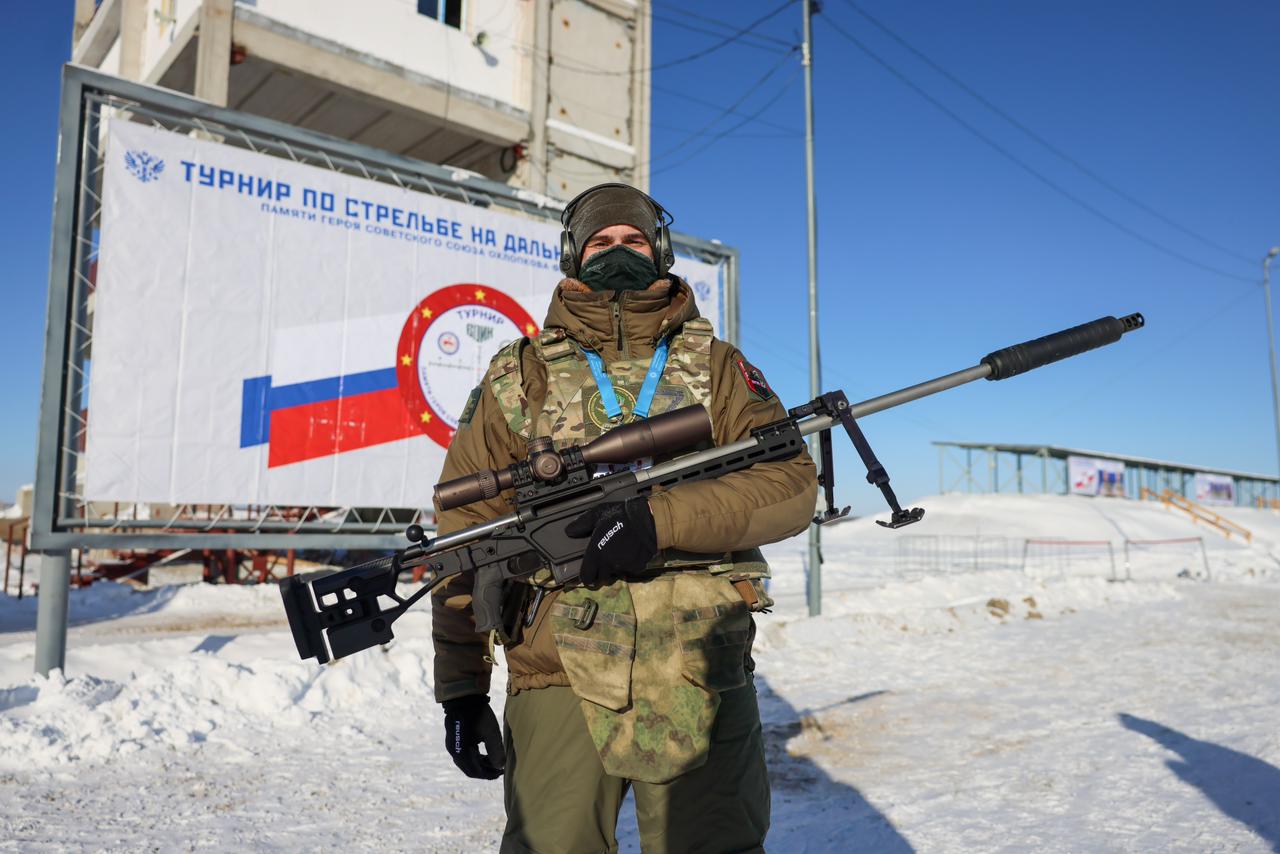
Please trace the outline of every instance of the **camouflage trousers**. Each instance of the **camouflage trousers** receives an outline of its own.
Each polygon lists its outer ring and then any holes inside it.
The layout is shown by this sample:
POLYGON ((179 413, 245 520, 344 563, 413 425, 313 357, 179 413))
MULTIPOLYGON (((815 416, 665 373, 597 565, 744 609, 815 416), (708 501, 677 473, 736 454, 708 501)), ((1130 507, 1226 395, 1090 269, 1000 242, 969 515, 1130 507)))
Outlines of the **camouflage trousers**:
POLYGON ((606 774, 585 722, 578 697, 566 686, 524 691, 507 699, 504 736, 507 760, 504 783, 507 823, 500 850, 505 854, 590 854, 618 851, 614 828, 626 792, 633 790, 641 848, 645 854, 667 854, 671 852, 762 852, 769 822, 770 794, 755 687, 749 677, 745 685, 722 693, 706 763, 664 784, 635 782, 606 774))

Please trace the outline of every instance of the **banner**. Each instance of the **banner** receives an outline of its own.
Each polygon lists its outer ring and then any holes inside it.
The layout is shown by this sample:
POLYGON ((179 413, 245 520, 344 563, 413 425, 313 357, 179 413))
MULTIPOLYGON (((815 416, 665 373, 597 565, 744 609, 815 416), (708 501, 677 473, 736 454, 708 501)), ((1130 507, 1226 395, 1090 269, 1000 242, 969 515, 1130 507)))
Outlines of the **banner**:
MULTIPOLYGON (((497 349, 518 336, 537 334, 558 280, 559 224, 457 202, 163 130, 115 120, 111 125, 106 153, 100 250, 95 293, 84 494, 88 501, 426 507, 463 407, 497 349)), ((674 270, 692 284, 702 313, 719 329, 724 308, 723 267, 681 257, 674 270)))
POLYGON ((1209 505, 1235 505, 1236 501, 1234 480, 1231 476, 1198 472, 1194 477, 1195 493, 1195 500, 1199 503, 1209 505))
POLYGON ((1123 462, 1076 455, 1069 455, 1067 459, 1071 494, 1100 495, 1114 497, 1126 497, 1124 481, 1125 466, 1123 462))

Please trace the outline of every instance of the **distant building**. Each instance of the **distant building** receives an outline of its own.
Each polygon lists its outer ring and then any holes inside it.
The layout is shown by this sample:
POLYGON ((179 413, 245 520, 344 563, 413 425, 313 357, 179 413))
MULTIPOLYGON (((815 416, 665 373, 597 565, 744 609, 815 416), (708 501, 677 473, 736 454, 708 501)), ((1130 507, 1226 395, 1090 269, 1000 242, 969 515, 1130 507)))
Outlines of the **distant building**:
POLYGON ((422 160, 461 168, 550 196, 566 198, 599 181, 622 180, 647 190, 649 150, 651 0, 220 0, 76 0, 72 61, 128 79, 177 90, 216 104, 290 123, 422 160))
POLYGON ((1117 454, 1045 445, 933 441, 939 449, 939 492, 1017 493, 1030 492, 1089 495, 1141 499, 1174 495, 1206 505, 1230 505, 1280 508, 1280 477, 1117 454))

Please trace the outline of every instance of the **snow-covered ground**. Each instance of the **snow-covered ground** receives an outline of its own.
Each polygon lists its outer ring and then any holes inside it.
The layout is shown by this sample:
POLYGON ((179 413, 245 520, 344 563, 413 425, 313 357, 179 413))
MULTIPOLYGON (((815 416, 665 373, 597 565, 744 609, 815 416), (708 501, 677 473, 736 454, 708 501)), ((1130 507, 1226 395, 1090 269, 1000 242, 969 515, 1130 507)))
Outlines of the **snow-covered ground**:
MULTIPOLYGON (((801 539, 769 547, 777 608, 760 620, 757 681, 775 796, 770 851, 1280 851, 1280 517, 1264 511, 1232 510, 1229 516, 1255 532, 1252 546, 1225 540, 1152 503, 1043 496, 946 496, 923 500, 929 515, 915 527, 892 533, 863 518, 824 531, 824 616, 805 617, 801 539), (1123 541, 1201 536, 1205 545, 1172 545, 1131 554, 1125 583, 1123 541), (1025 539, 1111 541, 1118 566, 1103 547, 1023 547, 1025 539)), ((103 583, 73 592, 66 676, 31 677, 36 599, 0 599, 0 850, 316 850, 343 847, 436 851, 493 851, 502 825, 500 785, 461 777, 441 750, 441 716, 430 694, 430 616, 424 608, 400 620, 394 644, 323 667, 297 661, 274 587, 167 586, 145 591, 103 583)), ((623 813, 621 849, 636 850, 634 819, 623 813)))

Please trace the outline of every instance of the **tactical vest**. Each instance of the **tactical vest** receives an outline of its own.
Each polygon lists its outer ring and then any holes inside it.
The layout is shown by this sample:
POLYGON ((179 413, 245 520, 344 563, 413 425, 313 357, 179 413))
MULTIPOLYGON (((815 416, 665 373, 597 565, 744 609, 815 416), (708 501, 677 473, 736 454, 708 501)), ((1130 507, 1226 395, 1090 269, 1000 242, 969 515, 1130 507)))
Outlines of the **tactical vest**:
MULTIPOLYGON (((636 582, 618 581, 594 591, 579 587, 566 590, 548 607, 547 622, 568 680, 579 699, 595 747, 607 774, 644 782, 665 783, 705 763, 720 693, 743 685, 753 628, 748 607, 731 582, 750 579, 761 597, 768 569, 758 548, 714 556, 667 549, 649 565, 655 570, 684 569, 636 582)), ((487 380, 511 431, 526 439, 549 435, 557 448, 589 441, 615 425, 607 419, 594 376, 578 344, 557 328, 506 346, 493 360, 487 380), (543 401, 526 400, 522 372, 522 354, 529 345, 546 368, 547 386, 543 401)), ((710 414, 712 325, 699 318, 686 322, 670 343, 668 360, 650 410, 652 416, 684 405, 702 404, 710 414)), ((626 421, 630 419, 650 359, 617 360, 606 367, 626 421)), ((553 586, 548 570, 530 580, 535 585, 553 586)))
MULTIPOLYGON (((487 381, 511 431, 527 440, 537 436, 550 436, 557 449, 592 440, 618 424, 609 422, 593 375, 579 345, 561 329, 549 329, 534 339, 518 339, 500 350, 491 363, 487 381), (546 394, 543 402, 525 400, 522 360, 524 346, 533 346, 538 358, 546 367, 546 394)), ((713 332, 710 322, 701 317, 686 321, 671 340, 667 363, 653 400, 650 416, 688 405, 701 404, 711 413, 712 367, 711 352, 713 332)), ((702 566, 714 574, 729 573, 734 580, 767 578, 768 568, 758 548, 719 554, 701 554, 666 548, 649 565, 652 569, 702 566)), ((616 360, 606 367, 624 415, 619 424, 633 419, 631 413, 649 367, 649 358, 616 360)), ((549 571, 536 574, 530 582, 543 586, 550 583, 549 571)))

